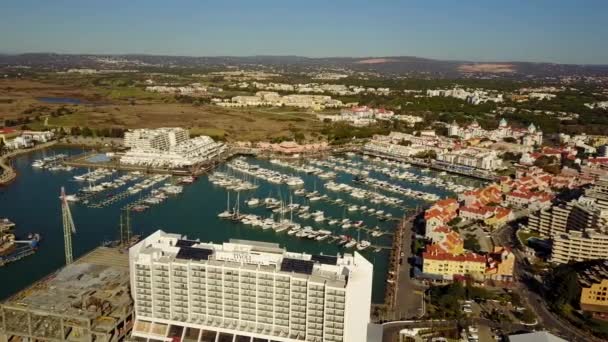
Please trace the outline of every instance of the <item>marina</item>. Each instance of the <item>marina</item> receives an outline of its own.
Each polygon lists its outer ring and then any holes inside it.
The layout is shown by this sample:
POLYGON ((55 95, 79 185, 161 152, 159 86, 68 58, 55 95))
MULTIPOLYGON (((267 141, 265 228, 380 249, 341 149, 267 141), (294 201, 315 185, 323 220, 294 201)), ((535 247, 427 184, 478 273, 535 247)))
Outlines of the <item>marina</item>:
MULTIPOLYGON (((119 217, 125 209, 130 210, 133 234, 146 235, 157 229, 180 232, 205 241, 224 242, 231 238, 277 242, 291 250, 330 255, 360 251, 374 264, 373 302, 383 302, 390 247, 398 220, 428 202, 422 198, 407 196, 374 184, 357 183, 356 175, 350 170, 336 170, 334 165, 350 164, 349 168, 366 169, 367 177, 415 191, 430 193, 442 198, 454 193, 446 187, 390 177, 379 168, 383 162, 354 156, 329 157, 320 164, 308 160, 287 162, 246 157, 238 157, 197 178, 105 168, 90 170, 80 167, 68 172, 56 172, 31 166, 33 162, 46 156, 64 154, 71 158, 83 152, 76 149, 59 148, 18 156, 13 162, 20 175, 13 184, 0 190, 0 217, 11 214, 11 220, 17 223, 15 230, 20 236, 32 229, 44 236, 44 245, 63 246, 59 189, 64 185, 78 232, 73 237, 74 257, 80 256, 106 241, 116 240, 119 235, 119 217), (38 208, 37 215, 30 215, 28 208, 38 208)), ((0 297, 5 297, 54 270, 64 263, 63 249, 59 248, 41 248, 37 253, 0 269, 0 276, 15 279, 1 290, 0 297)), ((415 167, 403 168, 419 177, 443 177, 433 171, 425 172, 415 167)), ((474 186, 470 179, 462 179, 463 186, 474 186)), ((390 169, 403 169, 395 165, 390 169)))
POLYGON ((37 233, 28 233, 26 237, 20 238, 12 231, 16 228, 16 224, 7 218, 0 218, 0 267, 20 260, 35 253, 42 237, 37 233))

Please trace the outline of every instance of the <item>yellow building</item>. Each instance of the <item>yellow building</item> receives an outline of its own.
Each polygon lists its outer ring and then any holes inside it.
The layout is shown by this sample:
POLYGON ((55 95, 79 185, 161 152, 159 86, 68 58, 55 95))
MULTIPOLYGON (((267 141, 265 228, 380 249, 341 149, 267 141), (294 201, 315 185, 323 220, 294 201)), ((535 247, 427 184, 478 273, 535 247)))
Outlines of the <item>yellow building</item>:
POLYGON ((484 223, 488 226, 493 228, 497 228, 502 226, 506 224, 511 218, 512 217, 511 210, 511 209, 501 207, 497 207, 495 211, 494 215, 484 220, 484 223))
POLYGON ((509 248, 498 246, 496 246, 493 251, 494 252, 488 254, 487 259, 487 268, 485 273, 487 278, 499 281, 505 281, 509 282, 513 280, 513 276, 515 264, 515 257, 509 248))
POLYGON ((454 275, 471 275, 475 277, 483 277, 486 269, 486 259, 484 256, 469 252, 458 255, 456 255, 442 251, 437 245, 430 245, 423 254, 423 272, 429 274, 441 275, 445 279, 452 279, 454 275))
POLYGON ((587 287, 582 287, 581 295, 580 300, 580 305, 582 310, 596 313, 601 314, 608 314, 608 279, 604 279, 599 283, 594 283, 587 287))

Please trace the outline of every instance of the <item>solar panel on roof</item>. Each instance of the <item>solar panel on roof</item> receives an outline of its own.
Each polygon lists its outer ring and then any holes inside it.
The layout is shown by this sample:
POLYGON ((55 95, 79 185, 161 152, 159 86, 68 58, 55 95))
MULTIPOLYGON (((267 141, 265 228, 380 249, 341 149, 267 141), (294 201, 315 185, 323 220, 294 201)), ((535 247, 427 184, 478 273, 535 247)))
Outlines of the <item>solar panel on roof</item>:
POLYGON ((312 272, 314 264, 312 261, 306 260, 295 259, 287 258, 283 258, 281 265, 281 271, 288 272, 293 272, 306 274, 310 275, 312 272))
POLYGON ((190 247, 197 243, 196 241, 186 240, 181 240, 181 239, 176 242, 175 247, 190 247))
POLYGON ((176 257, 176 258, 180 259, 193 260, 208 260, 209 256, 213 254, 213 250, 209 249, 201 248, 185 247, 181 247, 176 257))
POLYGON ((333 265, 337 265, 337 259, 339 259, 335 256, 321 255, 312 255, 311 259, 314 261, 324 264, 333 265))

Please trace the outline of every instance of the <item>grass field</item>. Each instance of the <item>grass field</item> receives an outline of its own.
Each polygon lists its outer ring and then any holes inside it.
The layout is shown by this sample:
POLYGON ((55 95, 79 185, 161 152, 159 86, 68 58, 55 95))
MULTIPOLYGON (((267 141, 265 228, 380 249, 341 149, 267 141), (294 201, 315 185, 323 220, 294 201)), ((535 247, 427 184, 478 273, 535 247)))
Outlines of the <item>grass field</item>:
POLYGON ((224 138, 229 141, 248 140, 256 141, 277 138, 291 138, 297 133, 303 134, 306 139, 316 140, 323 124, 318 121, 313 113, 302 110, 286 108, 224 108, 213 105, 195 105, 176 102, 173 96, 146 92, 140 88, 131 86, 114 86, 102 87, 88 86, 82 87, 83 81, 71 83, 64 80, 59 84, 50 81, 18 80, 0 80, 0 122, 9 119, 40 116, 39 122, 33 122, 28 126, 40 128, 44 125, 44 118, 48 117, 48 127, 78 127, 101 128, 119 127, 130 128, 172 126, 181 126, 191 129, 194 134, 201 134, 224 138), (66 97, 84 100, 89 104, 72 105, 43 103, 37 100, 38 97, 66 97), (50 114, 62 107, 67 107, 74 113, 51 118, 50 114))
POLYGON ((534 237, 539 238, 540 236, 538 233, 528 230, 529 231, 519 230, 517 231, 517 235, 522 244, 527 244, 527 240, 532 237, 534 237))

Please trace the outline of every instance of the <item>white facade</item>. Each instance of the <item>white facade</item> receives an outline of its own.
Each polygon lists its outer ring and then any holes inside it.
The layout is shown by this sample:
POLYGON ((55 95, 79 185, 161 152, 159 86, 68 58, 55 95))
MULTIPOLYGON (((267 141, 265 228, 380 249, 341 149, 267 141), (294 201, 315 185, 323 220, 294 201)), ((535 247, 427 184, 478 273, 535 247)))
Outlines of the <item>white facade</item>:
POLYGON ((183 236, 157 231, 130 249, 131 285, 135 303, 136 320, 132 334, 137 337, 166 340, 169 325, 215 332, 245 340, 253 338, 284 342, 307 341, 324 341, 365 342, 370 315, 373 265, 357 253, 341 257, 321 256, 289 252, 272 243, 232 240, 221 245, 188 240, 183 236))
POLYGON ((53 132, 49 131, 31 131, 27 130, 22 132, 22 136, 27 137, 34 141, 44 143, 51 141, 54 137, 55 136, 53 132))
POLYGON ((159 129, 143 129, 131 130, 125 133, 125 146, 132 148, 120 158, 121 164, 145 166, 160 168, 175 168, 191 166, 208 161, 216 157, 223 152, 225 148, 224 144, 216 142, 211 138, 207 136, 201 136, 189 139, 189 135, 188 130, 181 128, 161 128, 159 129))
POLYGON ((176 127, 169 128, 147 129, 136 129, 125 132, 124 141, 124 146, 131 148, 154 149, 167 151, 178 144, 188 140, 189 134, 187 129, 176 127))
POLYGON ((448 97, 452 97, 466 101, 474 105, 476 105, 487 102, 492 102, 499 103, 504 101, 502 94, 491 94, 487 91, 477 89, 473 90, 467 90, 460 88, 456 87, 452 89, 429 89, 426 93, 427 97, 434 97, 439 96, 448 97))
POLYGON ((498 128, 494 130, 485 130, 475 120, 469 125, 465 127, 460 127, 455 121, 448 126, 448 136, 457 136, 462 139, 483 138, 488 138, 495 141, 498 141, 508 137, 513 138, 519 143, 528 146, 541 145, 542 141, 543 133, 536 128, 534 124, 530 124, 527 129, 514 128, 508 125, 506 120, 503 118, 500 122, 498 128))
POLYGON ((281 106, 303 108, 309 108, 317 110, 327 108, 337 108, 345 106, 341 101, 333 99, 329 96, 323 95, 314 95, 294 94, 282 96, 275 92, 265 91, 258 91, 255 96, 236 96, 231 99, 230 102, 224 101, 215 101, 215 104, 224 107, 237 107, 260 106, 281 106))
POLYGON ((167 151, 147 148, 134 148, 127 152, 121 157, 120 162, 124 164, 164 168, 174 168, 185 167, 209 161, 223 152, 225 148, 224 144, 216 142, 208 136, 200 136, 176 145, 167 151))
POLYGON ((494 170, 502 168, 502 159, 498 157, 498 153, 493 150, 469 149, 464 149, 446 153, 439 153, 437 156, 437 160, 452 164, 463 165, 485 170, 494 170))

